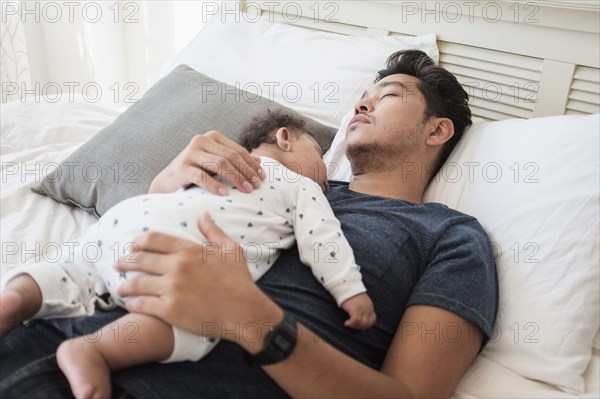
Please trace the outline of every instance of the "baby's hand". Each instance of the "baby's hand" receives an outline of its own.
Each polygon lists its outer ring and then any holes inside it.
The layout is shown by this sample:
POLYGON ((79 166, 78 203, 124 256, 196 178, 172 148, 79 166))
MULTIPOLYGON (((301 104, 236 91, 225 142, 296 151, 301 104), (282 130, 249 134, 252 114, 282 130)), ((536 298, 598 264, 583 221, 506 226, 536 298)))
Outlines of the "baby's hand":
POLYGON ((366 293, 361 293, 350 298, 343 302, 341 307, 348 313, 350 317, 344 324, 347 327, 362 330, 368 329, 375 323, 376 317, 372 301, 366 293))

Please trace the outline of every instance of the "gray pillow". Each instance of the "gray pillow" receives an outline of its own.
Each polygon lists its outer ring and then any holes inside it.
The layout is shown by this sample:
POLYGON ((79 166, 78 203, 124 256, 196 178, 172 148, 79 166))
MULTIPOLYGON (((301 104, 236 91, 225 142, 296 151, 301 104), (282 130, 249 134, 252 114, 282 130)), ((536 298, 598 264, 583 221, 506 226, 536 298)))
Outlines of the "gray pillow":
MULTIPOLYGON (((74 205, 100 216, 117 203, 129 197, 146 193, 154 177, 174 159, 190 141, 193 136, 211 130, 217 130, 236 140, 241 131, 254 117, 268 109, 273 110, 283 108, 294 114, 298 113, 267 99, 212 79, 185 65, 180 65, 149 89, 139 101, 131 106, 110 125, 98 133, 65 160, 39 184, 33 188, 34 192, 47 195, 60 202, 74 205)), ((323 125, 305 116, 307 130, 311 131, 324 151, 329 147, 336 132, 335 128, 323 125)))

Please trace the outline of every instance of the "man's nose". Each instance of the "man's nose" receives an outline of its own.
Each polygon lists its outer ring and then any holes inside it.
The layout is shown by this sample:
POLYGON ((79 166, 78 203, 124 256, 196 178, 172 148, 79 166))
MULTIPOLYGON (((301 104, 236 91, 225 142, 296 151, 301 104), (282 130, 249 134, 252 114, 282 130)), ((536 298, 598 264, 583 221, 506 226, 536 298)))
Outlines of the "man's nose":
POLYGON ((355 105, 355 115, 361 113, 369 112, 372 111, 373 107, 371 101, 366 98, 361 98, 355 105))

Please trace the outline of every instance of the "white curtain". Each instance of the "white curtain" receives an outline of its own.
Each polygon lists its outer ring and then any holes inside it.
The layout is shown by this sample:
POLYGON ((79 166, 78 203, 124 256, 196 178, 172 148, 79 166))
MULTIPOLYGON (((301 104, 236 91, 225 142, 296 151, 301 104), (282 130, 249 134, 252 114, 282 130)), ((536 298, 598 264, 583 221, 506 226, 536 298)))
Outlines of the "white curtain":
POLYGON ((30 85, 30 69, 24 32, 18 16, 14 15, 10 15, 5 18, 3 13, 0 33, 0 81, 2 84, 0 87, 0 96, 3 102, 17 100, 19 97, 17 88, 22 84, 30 85))
POLYGON ((119 106, 139 100, 144 91, 158 79, 165 63, 188 43, 200 29, 213 5, 206 1, 130 1, 126 0, 90 1, 6 1, 2 0, 2 35, 1 39, 2 59, 2 102, 31 100, 36 95, 46 95, 52 100, 75 94, 82 94, 87 101, 109 103, 119 106))

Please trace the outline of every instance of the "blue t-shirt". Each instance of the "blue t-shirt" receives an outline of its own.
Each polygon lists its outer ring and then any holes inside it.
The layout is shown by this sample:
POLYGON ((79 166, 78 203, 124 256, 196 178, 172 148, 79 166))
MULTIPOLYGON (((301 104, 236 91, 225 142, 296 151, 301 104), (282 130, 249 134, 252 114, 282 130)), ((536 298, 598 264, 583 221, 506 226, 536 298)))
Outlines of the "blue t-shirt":
MULTIPOLYGON (((360 265, 364 283, 374 304, 377 315, 376 325, 364 332, 343 327, 343 323, 348 317, 312 274, 311 270, 300 262, 296 246, 285 252, 257 284, 282 307, 293 314, 320 337, 350 356, 373 368, 380 368, 406 308, 416 304, 436 306, 453 312, 478 326, 489 339, 497 310, 498 287, 495 264, 489 239, 477 219, 436 203, 414 204, 406 201, 352 192, 346 183, 332 182, 327 196, 360 265)), ((140 397, 176 396, 180 398, 201 395, 208 397, 284 397, 288 396, 259 367, 243 364, 241 347, 223 340, 208 356, 195 363, 149 364, 115 373, 114 382, 140 397)), ((467 326, 439 326, 439 330, 418 333, 438 334, 441 339, 455 340, 460 328, 463 335, 468 333, 467 326)), ((307 249, 317 256, 327 256, 331 251, 326 242, 307 249)))
MULTIPOLYGON (((344 327, 343 323, 348 317, 347 313, 337 307, 331 296, 316 280, 309 269, 299 262, 297 248, 283 254, 272 270, 259 281, 259 286, 272 298, 325 340, 356 359, 374 368, 380 368, 407 306, 416 304, 436 306, 449 310, 478 326, 487 337, 491 336, 497 308, 497 278, 491 245, 485 232, 476 219, 437 203, 414 204, 406 201, 352 192, 345 183, 333 183, 327 197, 353 250, 369 295, 374 303, 377 319, 376 324, 368 330, 358 331, 344 327)), ((438 338, 454 340, 459 333, 469 334, 468 326, 439 326, 438 338)), ((317 256, 327 256, 331 249, 317 243, 310 250, 317 256)))

